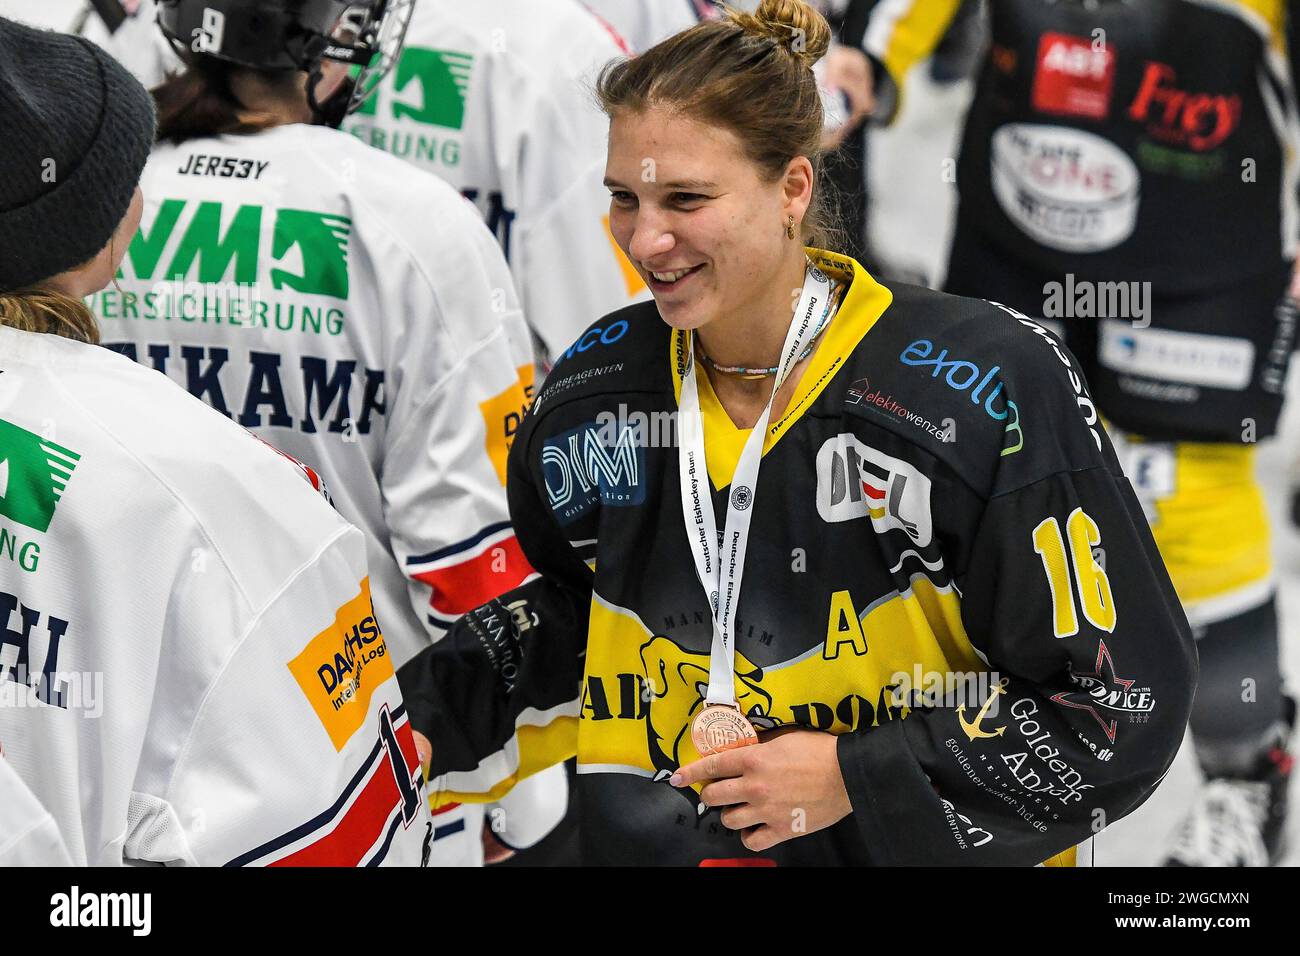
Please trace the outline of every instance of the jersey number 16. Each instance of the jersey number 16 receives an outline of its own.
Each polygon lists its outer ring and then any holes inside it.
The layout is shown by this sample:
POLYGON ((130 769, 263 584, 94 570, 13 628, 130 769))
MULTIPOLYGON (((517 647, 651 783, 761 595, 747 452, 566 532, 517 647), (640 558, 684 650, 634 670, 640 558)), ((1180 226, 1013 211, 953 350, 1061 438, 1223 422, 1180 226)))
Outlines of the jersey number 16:
POLYGON ((1066 528, 1069 544, 1068 553, 1059 523, 1055 517, 1045 519, 1034 528, 1032 535, 1034 549, 1040 556, 1047 576, 1054 609, 1054 634, 1057 639, 1078 634, 1079 624, 1068 564, 1072 565, 1078 598, 1084 616, 1094 627, 1112 633, 1116 622, 1116 613, 1107 572, 1094 558, 1092 548, 1100 544, 1101 536, 1096 522, 1080 508, 1076 508, 1067 519, 1066 528))

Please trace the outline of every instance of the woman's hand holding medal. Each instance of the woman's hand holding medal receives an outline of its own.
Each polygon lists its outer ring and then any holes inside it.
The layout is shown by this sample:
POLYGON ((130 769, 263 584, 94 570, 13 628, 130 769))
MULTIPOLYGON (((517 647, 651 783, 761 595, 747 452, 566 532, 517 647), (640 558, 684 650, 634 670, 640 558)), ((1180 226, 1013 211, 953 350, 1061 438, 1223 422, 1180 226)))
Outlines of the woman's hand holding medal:
POLYGON ((783 842, 831 826, 853 811, 840 771, 834 735, 800 728, 784 728, 763 735, 760 744, 717 752, 680 768, 668 781, 677 788, 708 781, 699 794, 704 805, 722 808, 721 822, 728 828, 741 831, 742 844, 748 849, 759 853, 783 842))

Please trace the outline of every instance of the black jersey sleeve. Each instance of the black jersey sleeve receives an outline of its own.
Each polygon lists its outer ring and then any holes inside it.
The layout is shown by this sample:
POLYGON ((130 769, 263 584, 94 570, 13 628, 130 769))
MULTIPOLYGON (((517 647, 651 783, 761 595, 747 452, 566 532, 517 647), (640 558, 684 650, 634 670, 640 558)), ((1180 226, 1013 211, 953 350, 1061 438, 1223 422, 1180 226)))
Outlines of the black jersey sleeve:
POLYGON ((539 575, 460 618, 442 639, 424 650, 399 670, 399 679, 413 728, 428 736, 433 749, 429 775, 436 802, 495 800, 521 779, 572 756, 576 751, 577 716, 593 574, 579 557, 557 523, 542 491, 536 415, 529 413, 513 445, 508 466, 508 494, 511 519, 522 551, 539 575))
POLYGON ((1190 630, 1135 496, 1102 430, 1081 420, 1076 404, 1087 400, 1086 384, 1071 370, 1068 353, 1055 346, 1020 390, 1022 408, 1032 401, 1040 427, 1029 439, 1038 453, 1002 457, 981 513, 976 514, 955 582, 961 593, 961 622, 972 646, 986 662, 990 673, 945 684, 963 689, 959 699, 915 700, 907 718, 839 738, 839 758, 857 821, 871 850, 883 864, 1033 865, 1082 842, 1142 804, 1166 772, 1183 738, 1195 687, 1198 662, 1190 630))

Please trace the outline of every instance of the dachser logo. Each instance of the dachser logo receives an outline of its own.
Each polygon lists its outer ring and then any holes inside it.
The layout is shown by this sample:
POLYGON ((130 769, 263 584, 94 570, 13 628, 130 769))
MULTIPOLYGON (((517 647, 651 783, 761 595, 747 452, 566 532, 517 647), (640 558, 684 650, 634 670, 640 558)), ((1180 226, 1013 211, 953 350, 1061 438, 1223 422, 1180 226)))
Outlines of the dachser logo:
POLYGON ((924 546, 930 543, 932 531, 930 504, 930 480, 911 464, 870 447, 850 433, 843 433, 826 441, 819 450, 816 461, 818 513, 825 522, 834 523, 868 517, 879 531, 898 529, 905 532, 917 545, 924 546))
POLYGON ((517 379, 501 392, 479 404, 486 430, 486 450, 502 486, 506 484, 507 464, 509 452, 515 436, 524 419, 534 395, 534 369, 531 364, 517 367, 517 379))
POLYGON ((336 750, 340 751, 365 720, 374 689, 394 675, 394 669, 373 610, 369 582, 367 578, 362 581, 358 595, 338 609, 334 622, 310 641, 300 654, 288 663, 288 667, 320 720, 336 750))

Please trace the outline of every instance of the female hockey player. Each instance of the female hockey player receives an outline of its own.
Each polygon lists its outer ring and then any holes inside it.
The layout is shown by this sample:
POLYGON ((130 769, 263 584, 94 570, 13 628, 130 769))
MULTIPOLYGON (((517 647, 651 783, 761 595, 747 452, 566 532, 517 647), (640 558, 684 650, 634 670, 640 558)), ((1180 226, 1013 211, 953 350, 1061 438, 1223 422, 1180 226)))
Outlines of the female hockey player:
POLYGON ((434 827, 421 795, 422 777, 392 663, 372 613, 364 539, 303 480, 303 470, 160 376, 94 344, 99 330, 82 300, 109 283, 127 251, 144 205, 137 183, 154 137, 154 113, 147 93, 128 73, 90 42, 0 21, 0 120, 7 142, 0 154, 0 753, 1 857, 9 862, 94 864, 419 864, 428 854, 434 827), (338 661, 346 671, 333 694, 321 685, 338 661))
MULTIPOLYGON (((1294 703, 1283 695, 1268 513, 1255 474, 1255 445, 1275 433, 1296 332, 1296 308, 1288 296, 1297 237, 1297 120, 1283 0, 1101 2, 996 0, 990 4, 992 43, 966 124, 956 172, 961 202, 945 288, 960 295, 978 295, 1057 320, 1086 371, 1197 638, 1202 678, 1191 724, 1198 760, 1208 779, 1167 856, 1171 865, 1263 865, 1278 859, 1285 819, 1294 703)), ((866 35, 881 101, 891 101, 910 65, 934 48, 958 0, 879 3, 866 35)))
MULTIPOLYGON (((470 205, 446 184, 335 129, 396 60, 411 5, 396 1, 309 3, 294 0, 160 0, 159 26, 189 61, 188 69, 155 87, 160 141, 144 170, 145 210, 116 286, 94 299, 106 344, 172 378, 227 417, 321 470, 340 512, 365 533, 375 610, 399 665, 439 635, 452 620, 531 575, 508 520, 504 483, 507 450, 531 396, 532 349, 501 251, 470 205), (350 79, 349 65, 366 64, 350 79)), ((522 847, 540 838, 561 815, 566 800, 563 773, 558 769, 520 793, 496 822, 503 841, 522 847)), ((434 863, 476 863, 482 861, 483 808, 448 808, 436 819, 434 863)), ((342 708, 350 675, 323 673, 318 681, 342 708)))
POLYGON ((1036 322, 985 302, 880 284, 854 261, 827 249, 819 172, 822 111, 811 67, 828 46, 828 25, 800 0, 764 0, 756 13, 701 24, 603 72, 597 91, 611 120, 607 173, 613 233, 656 297, 598 320, 566 351, 532 405, 511 452, 508 496, 521 547, 542 576, 471 612, 400 672, 438 801, 505 792, 517 779, 577 752, 586 862, 709 865, 780 863, 1070 863, 1077 845, 1145 800, 1177 752, 1194 692, 1196 661, 1186 621, 1072 357, 1036 322))

